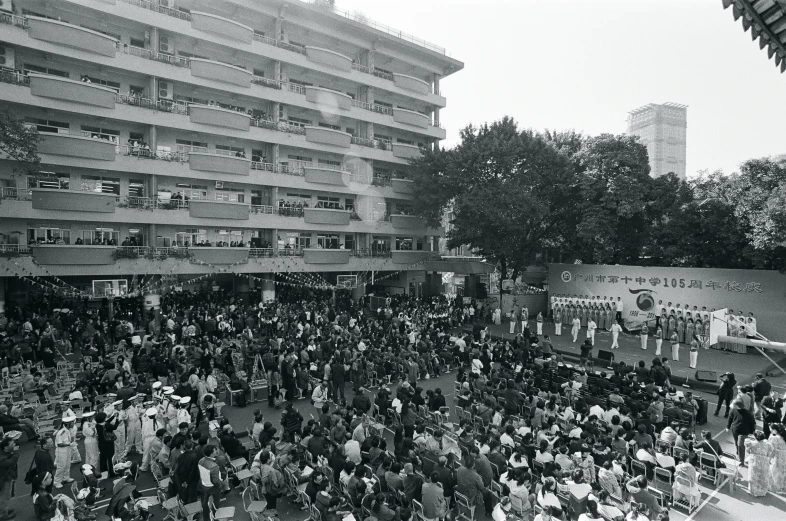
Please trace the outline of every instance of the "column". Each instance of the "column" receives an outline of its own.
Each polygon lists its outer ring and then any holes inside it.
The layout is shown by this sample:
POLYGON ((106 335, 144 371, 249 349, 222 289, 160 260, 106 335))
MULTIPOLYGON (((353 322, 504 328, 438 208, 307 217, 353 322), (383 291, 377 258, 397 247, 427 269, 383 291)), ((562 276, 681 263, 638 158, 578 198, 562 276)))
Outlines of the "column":
POLYGON ((373 72, 375 67, 375 50, 378 42, 375 42, 372 49, 367 50, 366 62, 366 66, 373 72))
POLYGON ((272 105, 271 117, 272 121, 277 123, 279 122, 279 118, 280 104, 279 102, 273 102, 272 105))
POLYGON ((146 244, 145 245, 152 248, 156 247, 157 229, 157 224, 149 224, 147 228, 147 236, 145 240, 146 244))
POLYGON ((159 36, 158 27, 153 26, 148 29, 149 39, 149 48, 152 52, 157 53, 159 52, 159 36))
POLYGON ((148 92, 149 90, 148 97, 152 103, 157 103, 158 99, 157 78, 154 76, 150 76, 148 83, 148 92))
POLYGON ((157 150, 157 128, 155 125, 151 125, 149 130, 148 143, 151 151, 154 152, 157 150))
POLYGON ((435 73, 433 76, 432 84, 433 88, 432 92, 434 93, 432 94, 440 95, 440 80, 441 76, 439 74, 435 73))
POLYGON ((270 280, 261 281, 261 296, 263 302, 267 302, 271 301, 275 299, 275 285, 273 281, 272 281, 275 276, 275 273, 266 273, 264 277, 270 280))
POLYGON ((5 313, 5 308, 6 296, 5 298, 6 290, 6 278, 0 277, 0 313, 5 313))
POLYGON ((148 176, 148 185, 147 189, 148 197, 155 200, 157 199, 157 194, 158 190, 157 185, 157 176, 153 174, 148 176))
POLYGON ((275 60, 273 66, 273 79, 277 81, 281 81, 281 73, 282 69, 281 67, 281 63, 279 60, 275 60))
MULTIPOLYGON (((280 145, 278 144, 273 144, 272 147, 272 155, 271 159, 273 164, 277 167, 278 167, 280 159, 280 145)), ((273 187, 275 188, 273 189, 277 191, 277 187, 273 187)))

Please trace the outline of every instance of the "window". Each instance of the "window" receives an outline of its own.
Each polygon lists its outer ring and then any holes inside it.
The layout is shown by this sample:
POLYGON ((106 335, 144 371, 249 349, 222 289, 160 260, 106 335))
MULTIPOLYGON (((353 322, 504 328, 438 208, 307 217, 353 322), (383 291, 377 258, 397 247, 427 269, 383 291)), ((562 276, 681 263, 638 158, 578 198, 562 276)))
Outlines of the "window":
POLYGON ((236 202, 242 203, 245 202, 245 192, 243 188, 228 188, 226 187, 220 190, 216 190, 215 198, 219 201, 236 202))
POLYGON ((182 193, 190 199, 207 199, 207 185, 202 185, 178 183, 177 182, 176 187, 177 191, 182 193))
POLYGON ((296 193, 292 193, 288 192, 286 194, 287 198, 301 199, 310 200, 311 196, 307 194, 296 193))
POLYGON ((176 100, 189 104, 208 105, 208 101, 204 99, 196 98, 187 96, 179 95, 174 96, 176 100))
POLYGON ((289 124, 295 126, 303 127, 308 126, 310 126, 314 123, 310 120, 305 119, 301 118, 293 117, 290 116, 288 119, 289 124))
POLYGON ((82 233, 82 240, 85 245, 117 245, 119 240, 119 232, 111 228, 96 228, 96 230, 84 230, 82 233))
POLYGON ((379 252, 385 252, 390 251, 391 241, 390 236, 373 236, 372 245, 372 250, 379 252))
POLYGON ((375 132, 374 137, 377 140, 391 142, 392 140, 391 136, 379 134, 377 134, 375 132))
POLYGON ((331 234, 319 234, 317 237, 317 244, 319 248, 330 249, 339 249, 339 236, 331 234))
POLYGON ((348 127, 344 130, 346 130, 346 133, 350 134, 351 136, 355 136, 356 134, 356 130, 353 128, 348 127))
POLYGON ((313 159, 312 157, 296 155, 288 155, 288 158, 292 160, 311 163, 312 161, 313 163, 313 159))
POLYGON ((138 180, 130 179, 129 182, 129 191, 128 193, 129 197, 144 197, 145 193, 145 186, 143 180, 138 180))
POLYGON ((399 143, 407 144, 410 145, 414 145, 414 143, 413 141, 400 138, 398 138, 395 140, 399 143))
POLYGON ((130 46, 140 48, 145 48, 145 41, 143 40, 131 37, 130 40, 130 46))
POLYGON ((223 145, 216 145, 216 154, 228 156, 245 157, 245 148, 235 147, 223 145))
POLYGON ((28 244, 70 244, 70 230, 66 229, 43 227, 37 228, 28 228, 27 233, 27 240, 28 244))
POLYGON ((39 132, 52 133, 69 133, 69 123, 43 119, 33 118, 27 118, 26 122, 35 126, 39 132))
POLYGON ((28 176, 28 188, 42 188, 67 190, 70 186, 70 174, 65 173, 43 172, 38 172, 37 176, 28 176))
POLYGON ((346 198, 348 199, 345 199, 345 210, 350 211, 354 211, 354 199, 350 198, 346 198))
POLYGON ((187 247, 207 241, 207 230, 203 229, 188 229, 184 232, 178 232, 176 235, 176 245, 179 247, 187 247))
POLYGON ((142 142, 145 141, 144 133, 134 132, 130 132, 129 135, 129 140, 133 142, 134 141, 142 142))
POLYGON ((409 215, 413 213, 411 204, 400 202, 396 202, 395 213, 401 215, 409 215))
POLYGON ((396 247, 394 248, 397 250, 413 250, 413 237, 396 237, 395 242, 396 247))
POLYGON ((321 166, 326 166, 341 167, 341 161, 331 160, 322 159, 318 159, 318 164, 321 166))
POLYGON ((307 248, 311 248, 311 233, 300 233, 297 238, 296 246, 300 249, 307 248))
POLYGON ((177 139, 176 138, 177 152, 181 153, 194 152, 208 152, 208 144, 205 142, 199 142, 187 140, 177 139))
POLYGON ((82 125, 81 128, 83 135, 93 138, 101 139, 117 143, 119 142, 119 137, 120 131, 112 129, 107 129, 96 127, 82 125))
POLYGON ((69 72, 46 67, 25 63, 23 69, 25 75, 30 72, 34 72, 38 73, 45 74, 62 77, 69 78, 69 72))
POLYGON ((340 131, 341 127, 337 125, 334 125, 322 122, 318 122, 318 126, 323 128, 327 128, 340 131))
POLYGON ((99 85, 107 87, 113 89, 118 94, 120 90, 120 83, 112 81, 96 78, 85 75, 82 77, 88 79, 90 83, 99 85))
POLYGON ((338 209, 340 208, 340 198, 337 197, 319 196, 317 198, 317 208, 338 209))
POLYGON ((84 191, 91 191, 110 194, 120 195, 120 179, 118 178, 103 177, 97 176, 82 175, 81 189, 84 191))
POLYGON ((303 81, 291 78, 289 78, 288 82, 294 84, 304 86, 313 86, 313 84, 308 82, 303 81))
POLYGON ((264 163, 262 162, 267 162, 267 159, 265 151, 260 149, 252 149, 252 161, 257 162, 264 163))
POLYGON ((393 109, 393 105, 392 104, 375 99, 374 102, 377 105, 383 106, 389 108, 393 109))
POLYGON ((350 250, 354 250, 356 245, 355 244, 355 238, 354 234, 349 234, 345 235, 344 245, 344 249, 350 250))
POLYGON ((180 52, 179 50, 179 56, 189 58, 195 58, 209 60, 210 58, 206 56, 191 53, 187 52, 181 50, 180 52))
POLYGON ((215 101, 217 102, 212 102, 208 103, 221 108, 238 112, 247 113, 246 108, 241 106, 236 106, 231 104, 219 102, 215 101))

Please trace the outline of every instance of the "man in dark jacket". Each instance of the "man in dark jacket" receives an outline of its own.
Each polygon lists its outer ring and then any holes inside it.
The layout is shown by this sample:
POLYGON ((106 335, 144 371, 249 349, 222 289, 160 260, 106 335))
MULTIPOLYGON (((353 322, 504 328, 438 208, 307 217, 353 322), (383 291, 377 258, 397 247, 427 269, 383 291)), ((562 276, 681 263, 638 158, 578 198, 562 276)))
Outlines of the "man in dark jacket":
POLYGON ((52 454, 52 450, 54 447, 54 442, 52 438, 47 436, 41 439, 40 446, 36 451, 34 455, 34 464, 33 466, 36 470, 36 474, 39 475, 48 472, 54 476, 55 471, 55 467, 52 454))
POLYGON ((756 425, 753 415, 749 410, 745 408, 743 402, 739 400, 735 400, 732 405, 733 408, 727 422, 726 430, 731 431, 737 450, 739 461, 743 466, 745 463, 745 449, 744 440, 755 431, 756 425))
POLYGON ((761 418, 761 402, 763 398, 769 396, 771 391, 771 385, 765 378, 763 374, 759 373, 755 375, 755 384, 754 382, 753 387, 755 402, 755 418, 761 418))
POLYGON ((7 507, 11 498, 13 485, 17 478, 19 453, 16 444, 13 439, 6 437, 0 441, 0 520, 6 520, 11 519, 15 515, 13 510, 7 507))
POLYGON ((301 414, 294 407, 292 402, 288 402, 281 419, 281 423, 284 431, 285 440, 293 441, 295 432, 296 433, 300 434, 303 418, 301 414))
POLYGON ((366 414, 371 408, 371 402, 368 396, 366 396, 361 388, 355 390, 356 394, 352 402, 352 407, 358 411, 358 414, 366 414))
POLYGON ((198 464, 200 459, 194 450, 193 440, 187 439, 184 443, 184 452, 178 457, 173 475, 176 486, 178 491, 178 495, 183 503, 187 504, 195 501, 197 494, 197 485, 199 478, 198 464))
POLYGON ((205 449, 203 458, 198 463, 198 472, 199 480, 197 488, 201 493, 202 508, 203 513, 209 512, 208 498, 212 495, 214 504, 218 507, 220 500, 220 494, 221 488, 225 475, 222 475, 221 468, 215 460, 215 455, 216 447, 212 445, 208 445, 205 449))
POLYGON ((723 403, 726 402, 726 410, 725 417, 728 418, 730 410, 730 404, 733 397, 736 381, 733 373, 727 372, 720 376, 722 382, 717 391, 718 399, 716 410, 714 413, 715 416, 718 416, 723 403))
POLYGON ((345 403, 346 399, 344 394, 345 380, 345 369, 343 363, 336 358, 333 358, 333 362, 331 366, 331 376, 333 385, 335 389, 334 396, 337 403, 345 403))

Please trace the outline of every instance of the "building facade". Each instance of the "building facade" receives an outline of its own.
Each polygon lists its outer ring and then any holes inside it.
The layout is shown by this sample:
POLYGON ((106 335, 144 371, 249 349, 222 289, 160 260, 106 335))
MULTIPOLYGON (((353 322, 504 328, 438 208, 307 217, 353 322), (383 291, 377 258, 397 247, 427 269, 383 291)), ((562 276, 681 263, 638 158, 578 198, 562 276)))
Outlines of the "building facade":
MULTIPOLYGON (((0 13, 1 102, 39 131, 40 174, 22 176, 12 162, 0 158, 0 268, 5 294, 20 276, 57 277, 88 291, 93 279, 129 279, 155 273, 195 277, 204 273, 230 272, 275 278, 277 272, 316 272, 331 283, 338 274, 403 271, 421 280, 423 261, 436 253, 443 228, 432 228, 412 214, 409 160, 446 137, 438 115, 447 102, 440 92, 440 79, 464 67, 438 46, 324 5, 293 0, 25 0, 0 13)), ((402 290, 408 291, 407 276, 397 275, 402 290)))
POLYGON ((687 106, 674 103, 650 104, 637 108, 629 113, 627 124, 627 134, 639 136, 640 140, 647 148, 649 157, 650 173, 651 177, 659 177, 673 172, 683 181, 686 177, 686 154, 687 106))

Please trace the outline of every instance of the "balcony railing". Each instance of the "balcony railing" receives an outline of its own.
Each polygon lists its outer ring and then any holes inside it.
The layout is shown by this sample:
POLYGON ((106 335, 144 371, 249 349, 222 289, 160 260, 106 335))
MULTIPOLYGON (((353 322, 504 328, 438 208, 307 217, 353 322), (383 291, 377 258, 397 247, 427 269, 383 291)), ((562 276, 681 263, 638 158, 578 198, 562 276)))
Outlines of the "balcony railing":
POLYGON ((18 26, 18 27, 27 28, 27 20, 24 16, 20 16, 5 12, 0 12, 0 23, 18 26))
POLYGON ((18 85, 25 86, 30 86, 30 80, 28 76, 21 73, 6 69, 0 69, 0 82, 5 83, 18 85))
POLYGON ((257 84, 266 87, 277 89, 281 90, 282 86, 280 81, 275 80, 267 78, 261 76, 253 75, 251 79, 251 83, 257 84))
POLYGON ((393 74, 385 71, 377 70, 379 69, 374 69, 372 73, 373 75, 381 78, 384 79, 392 81, 394 80, 394 78, 393 74))
POLYGON ((302 257, 304 253, 302 248, 290 248, 284 247, 286 248, 279 248, 277 256, 282 257, 293 257, 295 256, 302 257))
POLYGON ((390 107, 356 100, 352 100, 351 104, 356 107, 364 109, 370 111, 374 112, 388 115, 392 114, 392 110, 390 107))
POLYGON ((285 90, 299 94, 305 94, 305 86, 296 83, 286 82, 281 82, 281 87, 285 90))
POLYGON ((31 200, 31 191, 27 189, 23 189, 14 187, 0 187, 0 199, 27 200, 31 200))
POLYGON ((277 213, 275 207, 268 205, 250 205, 250 212, 253 214, 269 214, 271 215, 277 213))
POLYGON ((0 254, 23 255, 31 255, 32 251, 29 245, 14 244, 0 244, 0 254))
POLYGON ((368 74, 371 74, 371 70, 369 67, 361 65, 353 61, 352 65, 352 69, 361 72, 368 74))
POLYGON ((117 248, 117 254, 118 258, 133 258, 146 256, 150 254, 150 248, 146 246, 121 246, 117 248))
POLYGON ((273 46, 277 46, 278 41, 275 38, 269 37, 265 35, 254 33, 253 38, 253 40, 268 44, 273 46))
POLYGON ((249 257, 275 257, 275 250, 272 248, 250 248, 249 253, 249 257))
POLYGON ((146 0, 120 0, 126 3, 164 14, 178 19, 190 21, 191 19, 190 14, 179 10, 159 5, 158 0, 154 2, 146 0))
POLYGON ((386 258, 391 258, 391 250, 367 249, 360 249, 355 249, 351 251, 351 255, 357 257, 363 257, 386 258))

